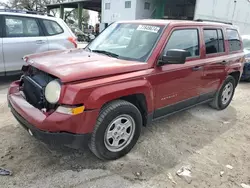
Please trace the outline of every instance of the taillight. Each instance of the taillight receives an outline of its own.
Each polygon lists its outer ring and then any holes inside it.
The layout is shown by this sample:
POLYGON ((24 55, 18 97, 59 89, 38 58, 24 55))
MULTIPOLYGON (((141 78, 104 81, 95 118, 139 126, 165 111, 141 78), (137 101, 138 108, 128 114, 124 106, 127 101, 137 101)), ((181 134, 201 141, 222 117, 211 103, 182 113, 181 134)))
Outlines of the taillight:
POLYGON ((28 62, 29 58, 26 56, 25 55, 22 59, 26 62, 28 62))
POLYGON ((68 39, 72 44, 73 42, 74 47, 77 48, 77 39, 73 37, 69 37, 68 39))

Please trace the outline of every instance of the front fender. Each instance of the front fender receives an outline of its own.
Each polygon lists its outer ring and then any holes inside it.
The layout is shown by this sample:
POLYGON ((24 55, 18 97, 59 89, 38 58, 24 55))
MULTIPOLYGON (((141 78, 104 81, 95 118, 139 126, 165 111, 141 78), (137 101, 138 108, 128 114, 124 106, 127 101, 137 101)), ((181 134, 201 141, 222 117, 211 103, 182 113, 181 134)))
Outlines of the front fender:
POLYGON ((88 109, 99 109, 106 103, 113 100, 118 99, 122 97, 131 95, 136 94, 143 94, 145 97, 148 109, 148 113, 153 111, 153 89, 150 83, 145 79, 139 79, 141 80, 136 80, 119 83, 103 86, 97 88, 92 91, 89 96, 87 100, 85 100, 84 104, 87 110, 88 109))

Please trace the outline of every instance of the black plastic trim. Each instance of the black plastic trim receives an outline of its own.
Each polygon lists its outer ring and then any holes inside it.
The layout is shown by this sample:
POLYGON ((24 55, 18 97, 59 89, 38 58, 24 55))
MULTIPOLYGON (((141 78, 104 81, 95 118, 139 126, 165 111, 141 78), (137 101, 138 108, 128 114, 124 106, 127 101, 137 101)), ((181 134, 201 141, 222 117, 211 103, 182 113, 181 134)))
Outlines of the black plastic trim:
POLYGON ((190 108, 194 107, 201 104, 210 102, 212 100, 216 93, 216 91, 212 92, 211 92, 185 100, 168 106, 161 108, 155 110, 153 114, 148 114, 148 124, 152 121, 163 118, 181 111, 186 110, 190 108))
POLYGON ((211 92, 204 94, 200 95, 199 98, 198 103, 201 102, 205 101, 214 97, 215 97, 216 93, 216 91, 212 92, 211 92))
POLYGON ((196 97, 195 97, 179 102, 175 104, 164 107, 156 110, 153 117, 154 117, 154 119, 164 116, 168 114, 170 114, 176 111, 180 111, 179 110, 187 108, 189 106, 191 106, 197 103, 199 98, 199 96, 198 96, 196 97))

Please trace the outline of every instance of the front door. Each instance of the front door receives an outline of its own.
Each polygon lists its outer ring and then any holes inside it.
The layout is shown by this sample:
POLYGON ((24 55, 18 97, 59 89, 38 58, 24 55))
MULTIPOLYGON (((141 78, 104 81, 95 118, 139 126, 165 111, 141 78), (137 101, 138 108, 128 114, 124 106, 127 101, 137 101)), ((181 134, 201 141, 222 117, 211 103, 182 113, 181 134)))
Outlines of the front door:
POLYGON ((173 30, 171 35, 169 39, 163 52, 164 53, 171 49, 181 49, 185 50, 189 52, 189 56, 187 59, 185 64, 167 64, 156 68, 156 73, 154 76, 154 81, 156 85, 155 108, 154 118, 160 117, 196 104, 198 100, 199 96, 199 89, 201 86, 201 80, 203 72, 203 67, 204 63, 200 60, 200 50, 199 43, 200 39, 199 34, 199 28, 179 29, 179 28, 173 30))
POLYGON ((36 19, 34 18, 18 16, 11 16, 7 15, 9 16, 4 16, 4 28, 3 48, 3 52, 5 63, 5 68, 7 72, 12 71, 20 71, 24 63, 25 62, 21 59, 26 55, 49 50, 48 49, 48 43, 47 38, 43 35, 38 23, 36 19))

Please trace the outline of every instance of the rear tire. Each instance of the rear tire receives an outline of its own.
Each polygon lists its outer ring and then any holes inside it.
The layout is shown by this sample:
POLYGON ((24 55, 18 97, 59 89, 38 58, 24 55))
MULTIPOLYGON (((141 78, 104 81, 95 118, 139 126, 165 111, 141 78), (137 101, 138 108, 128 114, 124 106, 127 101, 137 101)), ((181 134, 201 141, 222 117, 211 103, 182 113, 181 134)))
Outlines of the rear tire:
POLYGON ((217 91, 216 95, 213 100, 209 105, 213 108, 219 110, 223 110, 228 107, 228 106, 231 102, 234 95, 236 85, 236 81, 235 81, 234 77, 233 77, 229 75, 224 82, 222 86, 218 92, 217 91))
POLYGON ((120 100, 116 100, 109 103, 103 107, 100 113, 90 141, 89 146, 90 150, 99 158, 105 160, 114 160, 119 158, 127 154, 134 146, 139 138, 141 132, 142 122, 142 117, 140 112, 137 107, 130 103, 126 101, 120 100))

